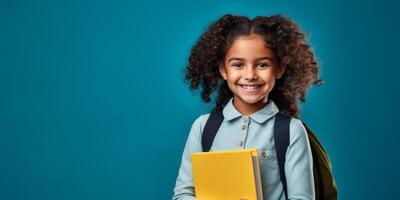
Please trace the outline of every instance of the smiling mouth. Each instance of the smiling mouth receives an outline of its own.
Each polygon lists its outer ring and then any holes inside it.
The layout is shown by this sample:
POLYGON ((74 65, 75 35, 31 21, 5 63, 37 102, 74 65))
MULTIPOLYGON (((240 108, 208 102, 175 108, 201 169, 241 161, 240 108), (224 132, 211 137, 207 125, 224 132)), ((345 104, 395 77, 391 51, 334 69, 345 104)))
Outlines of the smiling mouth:
POLYGON ((255 91, 261 87, 263 85, 249 85, 239 84, 240 87, 246 91, 251 92, 255 91))

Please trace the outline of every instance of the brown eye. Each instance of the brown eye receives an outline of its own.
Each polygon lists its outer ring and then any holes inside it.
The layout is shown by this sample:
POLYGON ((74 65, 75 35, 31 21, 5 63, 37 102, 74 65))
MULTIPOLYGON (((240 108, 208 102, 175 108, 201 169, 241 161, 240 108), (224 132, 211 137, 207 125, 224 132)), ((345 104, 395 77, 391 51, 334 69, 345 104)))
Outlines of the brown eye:
POLYGON ((260 63, 256 66, 260 68, 265 68, 269 66, 269 64, 265 63, 260 63))
POLYGON ((243 66, 242 65, 241 63, 233 63, 232 66, 235 67, 239 68, 243 66))

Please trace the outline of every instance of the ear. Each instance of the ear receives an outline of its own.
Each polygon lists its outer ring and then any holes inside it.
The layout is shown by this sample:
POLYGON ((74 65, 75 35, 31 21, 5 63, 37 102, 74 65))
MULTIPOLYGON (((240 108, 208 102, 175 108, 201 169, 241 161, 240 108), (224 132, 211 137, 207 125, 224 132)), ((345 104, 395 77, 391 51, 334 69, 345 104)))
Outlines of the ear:
POLYGON ((277 79, 283 78, 282 77, 286 70, 286 66, 282 66, 282 67, 278 69, 277 76, 276 75, 277 79))
POLYGON ((227 80, 227 76, 224 64, 222 62, 219 66, 219 71, 224 80, 227 80))

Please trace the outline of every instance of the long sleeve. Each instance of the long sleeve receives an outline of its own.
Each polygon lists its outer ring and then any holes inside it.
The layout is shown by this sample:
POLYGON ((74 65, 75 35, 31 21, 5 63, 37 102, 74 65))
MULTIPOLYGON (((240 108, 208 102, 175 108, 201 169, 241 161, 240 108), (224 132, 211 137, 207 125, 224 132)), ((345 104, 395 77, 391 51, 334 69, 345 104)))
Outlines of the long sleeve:
POLYGON ((315 198, 314 184, 313 171, 313 161, 311 149, 306 131, 300 120, 292 118, 290 125, 290 143, 286 153, 285 172, 287 181, 288 199, 291 200, 314 200, 315 198))
POLYGON ((174 200, 196 200, 194 189, 194 185, 193 181, 192 170, 191 154, 195 152, 202 152, 201 138, 202 130, 204 126, 205 118, 205 114, 196 119, 191 128, 184 150, 179 171, 174 190, 174 194, 172 198, 174 200))

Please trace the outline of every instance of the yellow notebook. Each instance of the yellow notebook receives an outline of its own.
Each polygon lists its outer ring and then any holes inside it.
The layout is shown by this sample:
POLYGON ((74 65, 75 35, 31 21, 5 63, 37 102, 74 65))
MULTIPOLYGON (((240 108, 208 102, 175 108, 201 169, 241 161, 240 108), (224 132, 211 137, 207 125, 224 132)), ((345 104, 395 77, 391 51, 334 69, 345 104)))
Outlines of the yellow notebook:
POLYGON ((192 168, 194 180, 195 190, 197 200, 261 200, 263 199, 258 153, 257 149, 245 149, 243 150, 238 150, 214 152, 203 152, 193 153, 191 157, 192 161, 192 168))

